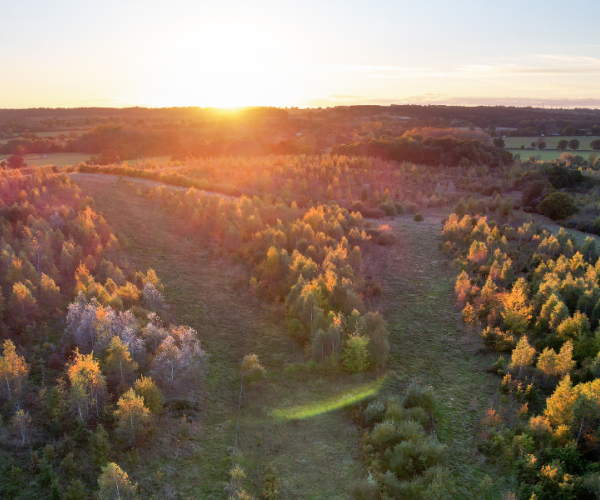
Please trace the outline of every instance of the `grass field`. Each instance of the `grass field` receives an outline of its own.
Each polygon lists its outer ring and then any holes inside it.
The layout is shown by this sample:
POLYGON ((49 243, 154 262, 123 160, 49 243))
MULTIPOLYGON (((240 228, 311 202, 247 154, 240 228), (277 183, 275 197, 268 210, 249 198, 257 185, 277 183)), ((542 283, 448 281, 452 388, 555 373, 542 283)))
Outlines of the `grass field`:
MULTIPOLYGON (((558 142, 563 139, 568 141, 572 139, 577 139, 580 143, 580 150, 585 151, 591 151, 590 143, 600 137, 596 136, 582 136, 574 137, 553 136, 543 137, 504 137, 505 145, 506 149, 520 149, 522 145, 526 148, 531 148, 531 143, 536 141, 536 145, 541 140, 545 141, 547 145, 547 149, 557 149, 558 142)), ((566 151, 573 152, 572 150, 568 149, 566 151)))
MULTIPOLYGON (((84 162, 90 158, 90 155, 82 153, 49 153, 44 159, 43 155, 37 154, 25 155, 24 158, 28 166, 37 166, 54 165, 58 167, 63 167, 69 165, 75 165, 80 162, 84 162)), ((0 160, 6 159, 11 155, 0 155, 0 160)))
MULTIPOLYGON (((520 155, 521 161, 527 160, 531 157, 533 157, 540 161, 552 161, 559 158, 564 151, 556 150, 534 150, 507 149, 514 155, 520 155)), ((574 154, 581 154, 585 157, 589 156, 590 152, 577 152, 574 154)), ((568 152, 573 153, 570 149, 568 152)))
MULTIPOLYGON (((85 193, 90 193, 124 245, 126 253, 138 269, 154 268, 165 284, 166 296, 174 318, 195 328, 211 357, 207 393, 200 422, 190 426, 183 440, 177 428, 157 436, 153 447, 123 465, 145 490, 166 498, 224 498, 230 459, 228 450, 234 443, 239 380, 238 367, 244 354, 257 353, 269 372, 267 379, 245 390, 239 426, 239 447, 247 477, 244 487, 258 497, 263 488, 262 477, 266 464, 274 462, 280 479, 280 499, 347 499, 349 484, 366 474, 360 460, 358 431, 342 408, 377 391, 383 379, 360 375, 354 376, 328 375, 305 371, 286 372, 285 365, 303 360, 301 349, 287 338, 280 313, 234 285, 243 269, 204 253, 179 222, 150 201, 133 196, 130 188, 113 176, 73 174, 85 193)), ((437 432, 448 447, 448 463, 457 486, 453 498, 479 498, 479 484, 486 473, 493 477, 498 492, 507 485, 502 476, 477 453, 474 441, 476 424, 497 393, 498 380, 484 372, 491 359, 478 353, 478 341, 464 332, 454 308, 453 273, 437 249, 441 214, 426 214, 425 223, 415 223, 409 215, 389 222, 399 239, 393 247, 375 247, 367 261, 371 272, 384 283, 380 305, 390 326, 392 347, 390 369, 434 386, 440 401, 437 432)))

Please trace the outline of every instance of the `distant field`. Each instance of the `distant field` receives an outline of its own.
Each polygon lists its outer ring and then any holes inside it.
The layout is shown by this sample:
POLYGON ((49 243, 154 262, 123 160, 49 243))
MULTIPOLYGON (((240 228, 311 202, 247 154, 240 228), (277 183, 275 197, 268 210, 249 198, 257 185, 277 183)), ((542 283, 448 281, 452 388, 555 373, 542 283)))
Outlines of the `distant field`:
POLYGON ((81 135, 87 131, 88 130, 82 129, 76 129, 72 130, 60 130, 56 131, 38 132, 33 132, 39 137, 56 137, 60 135, 64 135, 68 136, 69 133, 74 132, 78 134, 79 135, 81 135))
MULTIPOLYGON (((514 155, 519 154, 522 160, 526 160, 532 156, 541 161, 552 161, 559 158, 564 151, 556 150, 537 150, 527 149, 523 150, 519 149, 507 149, 514 155)), ((586 157, 590 152, 586 152, 578 151, 582 156, 586 157)), ((574 153, 571 149, 566 152, 574 153)))
MULTIPOLYGON (((558 143, 559 141, 564 139, 568 141, 572 139, 577 139, 580 143, 580 150, 591 150, 590 142, 599 138, 596 136, 574 137, 560 136, 542 137, 505 137, 504 140, 506 149, 519 149, 523 145, 526 149, 531 147, 531 143, 535 141, 536 143, 540 140, 544 140, 547 145, 547 149, 557 149, 558 143)), ((568 151, 572 151, 569 148, 568 151)))
MULTIPOLYGON (((78 153, 50 153, 52 154, 47 154, 45 158, 42 155, 38 154, 25 155, 25 160, 28 166, 36 165, 37 166, 54 165, 59 167, 63 167, 67 165, 75 165, 80 162, 84 162, 90 158, 90 154, 78 153)), ((0 160, 6 159, 11 155, 0 155, 0 160)))

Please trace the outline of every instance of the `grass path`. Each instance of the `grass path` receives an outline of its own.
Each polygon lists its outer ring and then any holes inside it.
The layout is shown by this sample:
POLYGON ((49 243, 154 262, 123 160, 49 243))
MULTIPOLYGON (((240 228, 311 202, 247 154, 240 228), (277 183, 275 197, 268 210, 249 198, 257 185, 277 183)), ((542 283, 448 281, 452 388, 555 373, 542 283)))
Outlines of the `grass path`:
POLYGON ((486 408, 495 402, 498 392, 498 378, 486 372, 494 357, 479 352, 480 344, 476 337, 465 332, 459 315, 455 310, 454 286, 455 274, 438 248, 438 243, 443 215, 435 211, 423 212, 425 220, 419 223, 412 220, 412 216, 407 215, 386 222, 397 237, 397 243, 390 247, 379 248, 370 256, 368 269, 382 281, 383 289, 381 305, 390 328, 391 354, 390 368, 434 387, 440 403, 438 419, 438 435, 448 447, 447 463, 453 474, 457 487, 456 498, 482 498, 479 485, 486 473, 493 477, 498 490, 505 488, 504 479, 477 451, 475 443, 476 427, 486 408))
POLYGON ((265 464, 274 462, 279 473, 281 499, 348 499, 347 485, 362 473, 358 450, 359 438, 356 428, 341 411, 321 411, 319 402, 350 391, 358 385, 352 377, 321 377, 313 373, 284 374, 283 364, 303 359, 301 350, 288 337, 278 319, 282 315, 252 298, 245 288, 236 288, 236 279, 243 270, 207 254, 187 231, 185 226, 156 204, 134 195, 124 183, 111 176, 79 176, 75 178, 85 194, 90 194, 124 246, 126 254, 136 268, 144 270, 152 266, 165 285, 165 294, 174 318, 197 329, 202 344, 210 354, 207 396, 202 417, 190 427, 174 428, 155 437, 155 445, 138 459, 134 455, 122 464, 140 484, 148 497, 183 499, 193 498, 214 499, 228 498, 225 489, 231 462, 228 450, 234 442, 239 386, 238 366, 246 353, 257 353, 269 372, 268 378, 255 387, 247 388, 241 412, 239 439, 247 479, 243 486, 258 498, 263 488, 262 480, 265 464), (298 419, 275 418, 274 412, 287 408, 299 408, 298 419))

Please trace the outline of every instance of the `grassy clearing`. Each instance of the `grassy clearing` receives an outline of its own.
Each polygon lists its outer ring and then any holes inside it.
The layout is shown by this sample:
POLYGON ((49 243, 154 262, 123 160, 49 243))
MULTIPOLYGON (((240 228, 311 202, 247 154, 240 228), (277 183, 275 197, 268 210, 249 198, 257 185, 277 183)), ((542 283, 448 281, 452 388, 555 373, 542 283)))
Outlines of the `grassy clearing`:
MULTIPOLYGON (((153 267, 164 282, 174 317, 196 328, 211 357, 207 396, 200 421, 183 435, 175 424, 172 431, 159 437, 154 448, 143 452, 143 460, 126 464, 147 491, 172 492, 184 498, 226 498, 224 488, 230 463, 227 448, 234 444, 239 380, 237 369, 244 354, 256 352, 268 371, 267 379, 245 389, 239 429, 239 444, 247 477, 245 488, 257 495, 261 492, 264 467, 272 461, 278 470, 282 498, 349 498, 346 487, 363 473, 358 447, 359 432, 340 409, 376 392, 383 380, 359 375, 353 377, 301 371, 285 372, 284 365, 302 360, 301 351, 286 337, 283 325, 278 323, 279 312, 250 297, 244 289, 235 289, 236 278, 243 270, 205 253, 172 216, 146 200, 131 195, 131 190, 112 176, 75 174, 74 179, 92 195, 126 247, 126 252, 137 268, 153 267)), ((388 222, 399 241, 392 246, 374 248, 367 257, 368 271, 383 282, 383 294, 379 304, 389 324, 391 335, 391 368, 404 377, 434 386, 440 402, 436 425, 441 440, 448 445, 448 461, 456 486, 455 498, 479 498, 480 484, 486 473, 493 478, 497 493, 507 488, 509 481, 477 451, 475 441, 477 425, 487 407, 498 406, 498 379, 485 371, 495 357, 481 354, 479 340, 464 331, 459 315, 454 309, 454 274, 437 248, 442 216, 439 212, 424 211, 425 221, 417 224, 407 215, 388 222)))
POLYGON ((508 480, 477 451, 475 440, 478 424, 486 409, 497 404, 499 380, 485 371, 496 357, 481 353, 479 339, 465 331, 459 315, 455 310, 454 286, 455 274, 438 248, 442 214, 431 210, 422 212, 426 220, 416 223, 409 214, 387 222, 399 241, 391 247, 378 248, 369 256, 368 269, 383 282, 381 305, 390 328, 391 354, 390 368, 410 379, 416 379, 434 387, 440 405, 437 420, 439 438, 448 446, 447 464, 450 468, 456 484, 455 498, 480 498, 480 483, 487 473, 493 478, 498 493, 508 487, 508 480))
POLYGON ((242 463, 247 475, 245 488, 257 496, 263 491, 262 477, 266 464, 274 462, 279 473, 281 497, 293 499, 348 499, 347 486, 363 473, 358 450, 359 438, 357 430, 344 413, 331 406, 320 412, 294 414, 294 409, 318 406, 324 401, 344 399, 346 394, 355 395, 357 385, 368 383, 368 378, 298 372, 285 374, 284 364, 302 361, 302 352, 287 336, 283 325, 276 322, 281 314, 251 297, 244 289, 236 288, 235 283, 243 270, 203 251, 177 220, 150 202, 132 195, 131 190, 112 176, 75 176, 86 195, 91 194, 120 239, 133 264, 139 269, 154 268, 165 285, 167 301, 175 318, 194 327, 211 357, 203 413, 197 422, 173 423, 171 431, 157 436, 154 446, 122 464, 142 486, 146 493, 151 492, 162 498, 226 498, 225 486, 230 464, 228 449, 234 444, 239 386, 238 366, 245 353, 257 353, 268 371, 267 379, 245 389, 239 428, 239 447, 243 454, 242 463), (292 418, 276 418, 277 411, 285 415, 286 408, 292 418))

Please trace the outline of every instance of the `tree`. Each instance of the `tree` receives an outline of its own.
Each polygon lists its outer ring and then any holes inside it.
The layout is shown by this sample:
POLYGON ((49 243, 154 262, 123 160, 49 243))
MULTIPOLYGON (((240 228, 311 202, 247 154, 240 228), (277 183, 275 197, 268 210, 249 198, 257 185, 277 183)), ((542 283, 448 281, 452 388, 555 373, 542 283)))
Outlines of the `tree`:
POLYGON ((115 336, 111 341, 110 346, 106 354, 105 361, 106 369, 108 373, 117 373, 120 377, 121 382, 123 382, 137 369, 138 365, 131 357, 128 346, 119 337, 115 336))
POLYGON ((14 431, 20 436, 21 440, 21 446, 25 446, 29 433, 29 428, 31 424, 31 418, 28 413, 21 409, 15 413, 11 423, 14 431))
POLYGON ((561 131, 561 135, 566 136, 572 136, 576 134, 577 133, 577 129, 574 126, 570 125, 566 127, 561 131))
POLYGON ((127 473, 122 470, 116 463, 110 463, 102 468, 102 472, 98 480, 99 489, 98 500, 135 500, 138 498, 137 491, 137 483, 132 485, 127 473))
POLYGON ((67 373, 71 386, 70 393, 70 399, 72 407, 75 411, 78 417, 84 423, 90 420, 94 414, 99 419, 106 396, 106 382, 104 376, 101 371, 99 363, 94 359, 93 354, 81 355, 77 349, 75 355, 72 361, 68 366, 67 373))
POLYGON ((521 377, 523 367, 530 366, 533 362, 536 352, 535 348, 529 344, 527 337, 523 336, 519 341, 511 356, 511 360, 509 367, 512 371, 517 367, 519 371, 518 376, 521 377))
POLYGON ((24 159, 22 152, 14 152, 16 153, 9 157, 7 161, 7 165, 9 169, 17 169, 26 167, 27 165, 24 159))
POLYGON ((94 465, 100 468, 105 466, 109 460, 111 452, 111 447, 109 435, 102 425, 101 423, 97 427, 95 432, 90 436, 90 451, 94 465))
POLYGON ((580 146, 580 144, 579 140, 575 139, 571 139, 569 142, 569 148, 573 150, 578 150, 580 146))
POLYGON ((522 334, 527 328, 532 317, 532 308, 529 304, 526 290, 527 284, 523 278, 519 278, 510 291, 502 296, 502 301, 503 309, 502 313, 504 328, 516 334, 522 334))
POLYGON ((540 141, 537 146, 539 150, 545 149, 547 145, 545 141, 540 141))
POLYGON ((558 142, 557 147, 559 150, 563 150, 563 151, 567 149, 568 145, 569 144, 567 140, 563 139, 559 141, 558 142))
POLYGON ((351 373, 357 373, 367 370, 369 366, 369 351, 368 347, 369 341, 368 337, 358 334, 354 334, 347 339, 345 343, 342 355, 342 362, 344 369, 351 373))
POLYGON ((9 310, 16 323, 21 325, 30 321, 35 315, 37 308, 37 302, 29 288, 23 283, 19 282, 14 284, 9 303, 9 310))
POLYGON ((117 403, 118 408, 114 413, 118 423, 117 431, 120 437, 129 443, 133 444, 147 432, 151 423, 152 417, 150 410, 144 404, 144 398, 136 394, 131 387, 124 395, 120 397, 117 403))
POLYGON ((578 212, 578 209, 572 196, 568 193, 558 191, 549 194, 542 200, 538 206, 539 213, 547 216, 554 220, 562 220, 578 212))
POLYGON ((150 377, 144 377, 143 375, 135 382, 134 386, 135 392, 143 398, 145 406, 154 414, 158 414, 162 413, 164 402, 163 394, 150 377))
POLYGON ((577 395, 574 389, 569 375, 567 375, 560 382, 552 395, 547 399, 544 414, 552 426, 556 428, 561 425, 565 425, 570 428, 573 420, 573 409, 577 400, 577 395))
POLYGON ((244 357, 241 368, 244 378, 249 382, 261 379, 266 372, 265 368, 260 364, 258 355, 254 354, 249 354, 244 357))
POLYGON ((12 341, 6 340, 3 344, 3 354, 0 358, 0 377, 2 381, 1 387, 6 390, 6 393, 9 400, 17 399, 21 396, 22 384, 29 372, 29 367, 26 363, 24 358, 16 353, 16 348, 12 341))
POLYGON ((169 334, 160 345, 151 366, 153 377, 170 396, 187 394, 191 389, 198 387, 204 372, 207 356, 197 339, 195 330, 188 327, 177 327, 170 330, 169 334))
POLYGON ((493 139, 493 145, 498 148, 504 148, 505 146, 505 141, 500 137, 493 139))
POLYGON ((590 145, 592 149, 592 150, 599 151, 600 151, 600 139, 595 139, 597 140, 591 141, 590 145))

